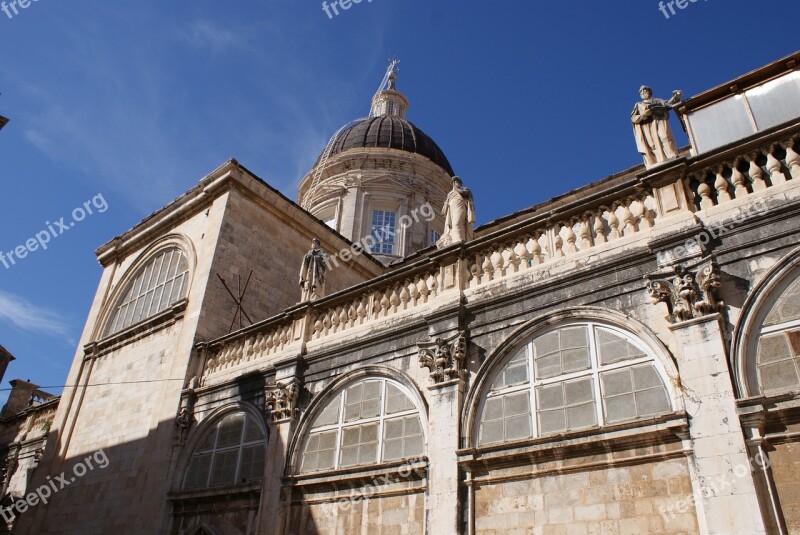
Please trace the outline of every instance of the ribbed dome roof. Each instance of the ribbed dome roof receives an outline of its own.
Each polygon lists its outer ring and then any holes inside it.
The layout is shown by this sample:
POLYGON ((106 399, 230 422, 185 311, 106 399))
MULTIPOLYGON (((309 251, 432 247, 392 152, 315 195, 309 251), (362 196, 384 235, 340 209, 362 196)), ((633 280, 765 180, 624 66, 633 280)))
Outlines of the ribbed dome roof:
POLYGON ((384 115, 366 119, 341 132, 335 140, 331 150, 331 156, 353 150, 367 148, 387 148, 400 150, 421 155, 425 157, 446 171, 450 176, 454 175, 452 167, 444 154, 437 144, 426 134, 410 122, 398 116, 384 115))

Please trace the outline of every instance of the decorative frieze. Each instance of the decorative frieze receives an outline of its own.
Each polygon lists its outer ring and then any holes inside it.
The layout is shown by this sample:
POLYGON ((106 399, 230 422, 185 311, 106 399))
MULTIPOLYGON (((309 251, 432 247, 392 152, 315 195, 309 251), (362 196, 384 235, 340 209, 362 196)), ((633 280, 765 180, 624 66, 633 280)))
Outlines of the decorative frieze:
POLYGON ((451 381, 462 379, 465 373, 464 364, 466 357, 467 335, 462 331, 449 338, 437 338, 431 342, 418 343, 420 366, 429 369, 431 379, 436 386, 451 381))
POLYGON ((705 259, 699 265, 692 267, 677 265, 668 270, 647 276, 647 291, 653 299, 653 303, 666 303, 669 313, 666 319, 671 323, 678 323, 718 312, 724 304, 716 299, 716 291, 720 285, 720 279, 717 267, 713 259, 705 259))
POLYGON ((297 411, 297 403, 301 390, 299 381, 294 379, 287 383, 278 382, 273 385, 266 386, 265 397, 265 408, 268 414, 269 420, 273 423, 279 423, 290 421, 295 415, 297 411))

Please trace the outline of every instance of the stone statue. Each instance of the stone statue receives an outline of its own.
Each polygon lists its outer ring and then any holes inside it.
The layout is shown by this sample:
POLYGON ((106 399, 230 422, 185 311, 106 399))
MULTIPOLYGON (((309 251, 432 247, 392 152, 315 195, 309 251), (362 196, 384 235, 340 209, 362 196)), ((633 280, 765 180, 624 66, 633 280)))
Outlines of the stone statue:
POLYGON ((641 102, 636 103, 631 115, 631 119, 638 150, 643 156, 645 165, 649 168, 657 164, 668 160, 677 157, 677 151, 674 138, 668 123, 669 112, 680 100, 682 95, 681 91, 676 90, 668 101, 652 97, 652 88, 643 85, 640 89, 641 102))
POLYGON ((304 256, 301 267, 299 281, 301 288, 301 302, 312 301, 324 296, 324 292, 326 265, 326 253, 321 249, 319 239, 315 238, 312 241, 312 249, 304 256))
POLYGON ((436 244, 439 249, 461 241, 470 241, 473 237, 473 229, 475 218, 475 213, 473 196, 470 190, 462 187, 463 183, 458 176, 452 178, 453 188, 448 195, 442 210, 445 220, 444 233, 436 244))

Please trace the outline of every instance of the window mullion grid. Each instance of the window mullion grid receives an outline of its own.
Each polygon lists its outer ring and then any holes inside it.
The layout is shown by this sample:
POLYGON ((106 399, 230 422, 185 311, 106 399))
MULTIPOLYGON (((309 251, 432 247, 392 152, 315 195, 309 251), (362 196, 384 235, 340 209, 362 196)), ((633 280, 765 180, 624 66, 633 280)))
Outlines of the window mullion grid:
POLYGON ((234 479, 233 484, 237 484, 240 480, 240 472, 244 442, 246 429, 249 424, 247 417, 245 417, 243 423, 238 442, 238 451, 236 460, 236 464, 234 468, 234 479))
POLYGON ((800 327, 800 319, 796 320, 785 322, 767 327, 762 327, 760 334, 761 336, 766 335, 773 334, 785 331, 795 327, 800 327))
POLYGON ((341 442, 343 438, 344 416, 344 412, 345 398, 347 394, 345 389, 339 397, 339 413, 338 424, 336 430, 336 437, 334 455, 334 466, 337 470, 340 466, 341 442))
POLYGON ((589 342, 591 369, 595 403, 596 415, 596 425, 601 426, 605 425, 605 418, 600 387, 599 370, 600 370, 599 353, 596 341, 597 329, 595 324, 588 324, 589 336, 589 342))
MULTIPOLYGON (((160 286, 162 287, 162 292, 159 297, 158 303, 155 303, 155 297, 152 303, 156 305, 155 306, 155 311, 161 310, 161 304, 163 300, 164 296, 164 289, 166 289, 167 283, 171 280, 170 274, 177 251, 173 250, 170 257, 166 270, 165 277, 163 282, 160 286)), ((153 310, 153 306, 151 304, 151 310, 153 310)))
POLYGON ((376 454, 377 458, 375 462, 380 463, 383 458, 384 439, 383 441, 384 424, 386 417, 386 402, 388 398, 387 388, 388 389, 387 381, 385 379, 381 381, 381 393, 380 406, 379 423, 377 433, 377 437, 376 454))
POLYGON ((528 362, 528 384, 524 385, 528 391, 528 398, 530 410, 531 424, 531 436, 534 438, 539 436, 538 415, 538 411, 536 403, 535 384, 535 358, 533 341, 529 341, 526 347, 526 351, 528 362))
POLYGON ((213 471, 214 463, 217 452, 217 445, 219 436, 219 432, 221 424, 221 422, 215 426, 214 433, 214 442, 213 446, 211 450, 211 456, 209 462, 209 467, 206 482, 204 486, 207 488, 211 486, 211 479, 213 471))

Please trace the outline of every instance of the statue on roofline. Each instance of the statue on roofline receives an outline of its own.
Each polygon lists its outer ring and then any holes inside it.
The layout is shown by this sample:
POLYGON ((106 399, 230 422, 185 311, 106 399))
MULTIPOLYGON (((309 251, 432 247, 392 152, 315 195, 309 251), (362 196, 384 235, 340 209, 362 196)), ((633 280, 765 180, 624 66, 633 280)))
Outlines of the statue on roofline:
POLYGON ((652 88, 643 85, 640 89, 640 96, 642 100, 635 105, 631 115, 631 120, 638 150, 642 155, 647 169, 678 156, 675 141, 668 122, 669 116, 669 111, 675 107, 682 97, 682 92, 678 90, 674 91, 672 97, 668 100, 653 98, 652 88))

